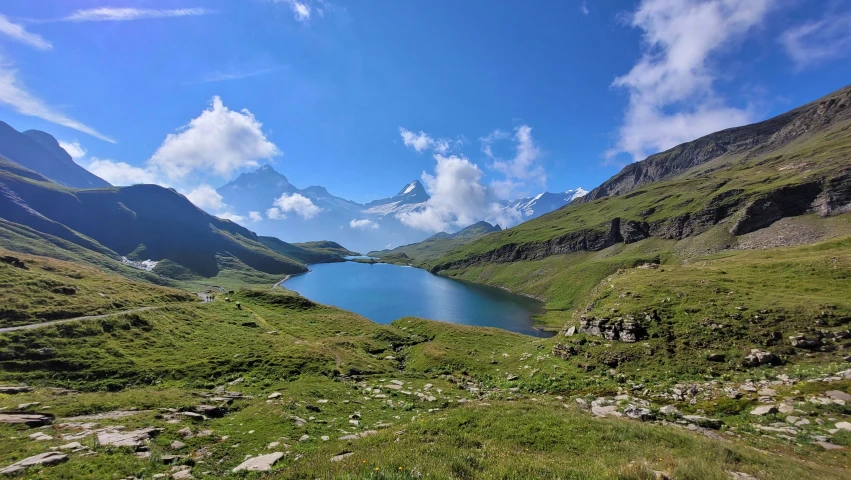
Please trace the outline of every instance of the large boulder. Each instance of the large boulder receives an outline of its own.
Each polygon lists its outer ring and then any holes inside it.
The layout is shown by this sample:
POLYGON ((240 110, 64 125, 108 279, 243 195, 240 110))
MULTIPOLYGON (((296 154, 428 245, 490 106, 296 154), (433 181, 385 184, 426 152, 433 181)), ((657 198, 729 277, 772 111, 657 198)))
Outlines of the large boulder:
POLYGON ((744 357, 742 364, 743 367, 751 368, 766 365, 776 365, 780 363, 780 359, 774 354, 764 350, 756 349, 752 349, 749 354, 744 357))
POLYGON ((610 340, 615 340, 627 343, 634 343, 646 337, 646 333, 643 327, 630 316, 625 319, 621 317, 615 319, 591 317, 589 318, 582 316, 580 320, 579 332, 600 337, 610 340))

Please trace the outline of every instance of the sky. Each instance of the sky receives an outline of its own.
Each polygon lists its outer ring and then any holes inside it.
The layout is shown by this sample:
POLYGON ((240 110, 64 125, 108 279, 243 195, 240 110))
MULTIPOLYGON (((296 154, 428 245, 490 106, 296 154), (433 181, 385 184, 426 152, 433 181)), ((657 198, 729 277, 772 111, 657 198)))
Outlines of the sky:
POLYGON ((269 163, 299 188, 320 184, 336 195, 359 202, 390 196, 416 178, 436 197, 428 223, 482 198, 517 198, 542 192, 594 187, 634 160, 721 129, 769 118, 845 86, 851 79, 851 2, 840 0, 568 0, 525 2, 478 0, 453 1, 337 0, 9 0, 0 4, 0 118, 19 130, 34 128, 52 133, 79 163, 114 184, 153 183, 174 187, 211 213, 227 215, 228 209, 213 190, 241 173, 269 163))

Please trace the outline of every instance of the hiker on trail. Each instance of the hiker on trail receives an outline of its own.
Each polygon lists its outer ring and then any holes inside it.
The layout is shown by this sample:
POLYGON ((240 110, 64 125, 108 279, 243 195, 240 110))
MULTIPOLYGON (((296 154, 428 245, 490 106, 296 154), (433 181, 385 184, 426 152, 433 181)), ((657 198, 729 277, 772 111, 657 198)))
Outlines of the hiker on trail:
POLYGON ((238 310, 241 310, 241 306, 240 302, 237 301, 236 304, 238 310))

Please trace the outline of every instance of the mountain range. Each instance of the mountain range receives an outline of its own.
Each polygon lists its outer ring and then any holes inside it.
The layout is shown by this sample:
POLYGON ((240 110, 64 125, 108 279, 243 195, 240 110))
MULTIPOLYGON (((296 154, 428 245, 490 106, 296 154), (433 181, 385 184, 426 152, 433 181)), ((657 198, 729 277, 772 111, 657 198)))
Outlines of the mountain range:
MULTIPOLYGON (((258 231, 293 242, 319 238, 331 238, 355 250, 366 251, 409 244, 425 240, 430 233, 404 225, 399 219, 399 215, 424 209, 430 197, 422 184, 416 180, 404 186, 395 195, 361 204, 333 195, 321 186, 311 186, 301 189, 291 184, 287 178, 268 164, 252 172, 246 172, 216 190, 226 204, 234 208, 238 215, 248 217, 252 211, 264 218, 251 226, 258 231), (283 196, 291 198, 296 195, 302 196, 319 209, 308 215, 301 215, 295 211, 276 211, 269 215, 269 209, 275 207, 275 201, 283 196)), ((583 188, 558 193, 544 192, 536 196, 504 202, 504 209, 515 209, 519 211, 524 221, 534 218, 564 206, 587 193, 583 188)))

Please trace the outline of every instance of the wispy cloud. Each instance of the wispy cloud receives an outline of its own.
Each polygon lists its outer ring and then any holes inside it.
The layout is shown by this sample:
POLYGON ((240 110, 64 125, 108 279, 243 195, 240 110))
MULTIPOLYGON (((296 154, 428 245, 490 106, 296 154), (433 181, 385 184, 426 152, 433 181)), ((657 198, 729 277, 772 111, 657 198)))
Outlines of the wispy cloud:
POLYGON ((0 102, 21 114, 35 117, 82 132, 108 142, 115 143, 113 139, 51 107, 28 90, 18 77, 18 71, 0 55, 0 102))
POLYGON ((310 22, 312 10, 309 4, 304 1, 296 0, 272 0, 276 3, 282 3, 288 5, 292 12, 295 20, 304 23, 310 22))
POLYGON ((204 8, 159 9, 122 8, 102 7, 97 8, 78 10, 67 16, 55 19, 41 21, 48 22, 56 21, 75 22, 110 21, 126 21, 161 18, 194 16, 207 15, 217 13, 216 11, 204 8))
POLYGON ((716 91, 713 84, 721 74, 710 61, 720 52, 743 39, 749 31, 762 23, 774 0, 643 0, 629 18, 631 25, 643 30, 644 51, 641 58, 626 75, 616 78, 613 85, 629 91, 629 102, 623 124, 619 129, 617 145, 606 153, 608 160, 621 153, 629 154, 636 162, 648 155, 718 130, 750 122, 755 118, 751 110, 727 106, 725 101, 716 91))
POLYGON ((207 83, 228 81, 249 78, 279 71, 287 67, 284 66, 261 69, 252 71, 236 72, 214 72, 206 75, 197 83, 207 83))
POLYGON ((778 39, 799 69, 833 59, 851 56, 851 12, 843 14, 826 14, 822 19, 808 22, 785 31, 778 39))
POLYGON ((588 15, 590 12, 587 5, 587 0, 583 0, 580 6, 580 12, 584 15, 588 15))
POLYGON ((22 25, 11 22, 9 19, 0 13, 0 33, 9 37, 21 43, 23 43, 40 50, 49 50, 53 48, 52 44, 39 35, 27 31, 22 25))

